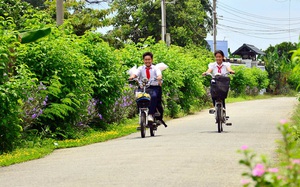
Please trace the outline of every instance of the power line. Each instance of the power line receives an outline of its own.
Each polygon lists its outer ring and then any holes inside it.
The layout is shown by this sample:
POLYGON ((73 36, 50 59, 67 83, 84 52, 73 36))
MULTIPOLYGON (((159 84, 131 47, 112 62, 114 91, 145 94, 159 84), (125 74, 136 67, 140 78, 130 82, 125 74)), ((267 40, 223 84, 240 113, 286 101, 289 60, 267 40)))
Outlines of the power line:
POLYGON ((299 21, 300 19, 300 17, 290 18, 291 17, 287 18, 282 18, 268 17, 255 14, 250 13, 243 11, 240 10, 229 6, 224 3, 220 2, 218 4, 219 6, 217 7, 223 10, 227 10, 227 12, 230 10, 232 14, 235 13, 240 14, 238 15, 246 16, 254 18, 265 19, 263 20, 278 21, 290 21, 288 20, 295 21, 299 21))
MULTIPOLYGON (((291 18, 290 13, 290 6, 289 9, 289 18, 284 18, 268 17, 254 14, 237 9, 229 6, 224 3, 218 1, 218 6, 216 7, 231 16, 224 17, 226 16, 219 17, 219 22, 217 26, 219 30, 232 32, 248 36, 255 38, 266 39, 286 39, 299 36, 300 24, 300 17, 291 18), (289 33, 289 37, 282 37, 280 36, 285 35, 289 33), (297 35, 291 36, 291 33, 297 33, 297 35), (234 25, 234 23, 238 24, 239 26, 234 25)), ((292 0, 286 0, 290 2, 292 0)))
MULTIPOLYGON (((217 26, 218 30, 222 30, 226 32, 228 31, 236 33, 243 35, 250 36, 248 37, 263 39, 267 40, 284 39, 289 39, 289 37, 283 36, 284 37, 280 36, 272 37, 260 36, 258 36, 262 34, 261 33, 257 34, 258 33, 249 33, 245 32, 242 30, 237 29, 233 29, 227 26, 219 25, 217 26)), ((294 35, 290 37, 296 37, 300 35, 294 35)), ((273 35, 267 35, 270 36, 275 36, 273 35)), ((284 34, 286 34, 285 32, 284 34)))
MULTIPOLYGON (((243 26, 243 29, 245 26, 249 27, 249 26, 253 27, 257 27, 261 29, 261 28, 274 30, 282 30, 282 28, 285 28, 289 26, 288 24, 283 24, 279 25, 271 23, 256 22, 252 20, 250 20, 246 21, 233 18, 223 18, 221 19, 229 23, 230 26, 233 23, 237 23, 243 26)), ((293 24, 293 27, 300 27, 300 22, 296 24, 293 24)))

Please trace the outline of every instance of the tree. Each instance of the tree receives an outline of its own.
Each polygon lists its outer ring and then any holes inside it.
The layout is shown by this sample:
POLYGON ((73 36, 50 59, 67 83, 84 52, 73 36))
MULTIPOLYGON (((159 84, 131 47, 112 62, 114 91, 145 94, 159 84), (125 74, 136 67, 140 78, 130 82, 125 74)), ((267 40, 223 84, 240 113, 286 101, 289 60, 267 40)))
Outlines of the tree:
POLYGON ((38 7, 36 8, 44 9, 45 7, 44 2, 47 0, 21 0, 24 2, 30 3, 33 7, 38 7))
MULTIPOLYGON (((133 1, 131 0, 116 0, 112 3, 111 10, 115 15, 112 19, 113 30, 108 33, 108 34, 122 41, 129 39, 136 43, 153 35, 153 37, 157 43, 161 38, 161 10, 160 1, 138 0, 133 1)), ((205 37, 212 27, 212 21, 208 14, 212 14, 212 11, 210 1, 206 0, 199 1, 193 0, 177 0, 175 4, 166 4, 167 20, 167 33, 171 33, 171 40, 172 44, 180 46, 185 46, 189 44, 202 45, 206 45, 205 37)))
POLYGON ((268 89, 276 94, 278 94, 285 93, 288 85, 288 81, 291 74, 292 69, 294 68, 295 64, 292 63, 291 58, 292 54, 291 51, 297 49, 297 44, 295 43, 287 42, 283 42, 283 43, 273 46, 271 46, 265 51, 266 55, 264 59, 267 72, 269 73, 270 85, 268 89))
MULTIPOLYGON (((292 61, 293 64, 295 65, 292 71, 292 73, 290 77, 289 78, 289 84, 293 85, 294 89, 295 87, 297 91, 299 91, 300 85, 300 43, 299 41, 297 48, 298 48, 297 50, 293 50, 292 61)), ((299 100, 300 102, 300 98, 299 96, 299 100)))
POLYGON ((17 29, 20 29, 20 26, 23 21, 22 18, 24 15, 30 13, 28 12, 34 13, 34 12, 31 5, 26 2, 22 2, 21 0, 0 0, 0 17, 8 18, 9 17, 13 18, 14 21, 16 25, 17 29))
MULTIPOLYGON (((65 2, 64 3, 64 9, 65 7, 64 15, 64 19, 68 21, 71 25, 73 28, 73 30, 76 35, 81 36, 85 33, 85 31, 93 29, 95 30, 100 27, 108 26, 109 22, 110 21, 106 18, 109 13, 109 11, 104 9, 100 10, 93 9, 86 6, 86 1, 69 0, 65 2)), ((47 1, 46 4, 48 8, 47 9, 48 12, 51 16, 54 21, 56 18, 56 1, 47 1)))

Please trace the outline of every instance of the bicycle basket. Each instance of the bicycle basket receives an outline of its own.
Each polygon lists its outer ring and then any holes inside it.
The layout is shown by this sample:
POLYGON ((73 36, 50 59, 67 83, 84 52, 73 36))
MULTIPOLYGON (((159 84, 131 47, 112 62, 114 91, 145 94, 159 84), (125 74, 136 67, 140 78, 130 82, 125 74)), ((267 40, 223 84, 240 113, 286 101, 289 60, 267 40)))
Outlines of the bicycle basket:
POLYGON ((137 93, 136 102, 139 108, 147 108, 150 104, 151 97, 150 96, 148 93, 139 93, 138 95, 137 93))
POLYGON ((228 92, 229 91, 230 79, 229 77, 222 76, 218 76, 213 79, 212 79, 211 83, 211 87, 210 91, 212 98, 218 98, 223 99, 227 98, 228 92))

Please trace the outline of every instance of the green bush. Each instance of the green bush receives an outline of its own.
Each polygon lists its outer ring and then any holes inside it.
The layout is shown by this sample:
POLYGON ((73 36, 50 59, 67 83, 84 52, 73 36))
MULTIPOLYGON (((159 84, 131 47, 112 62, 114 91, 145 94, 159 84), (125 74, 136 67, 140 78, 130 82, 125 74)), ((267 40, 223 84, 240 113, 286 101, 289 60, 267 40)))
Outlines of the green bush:
MULTIPOLYGON (((19 77, 14 76, 13 68, 11 68, 13 61, 13 56, 12 52, 18 43, 16 37, 12 35, 10 30, 4 30, 6 29, 13 28, 13 20, 9 18, 6 20, 2 17, 0 17, 0 121, 0 154, 8 151, 13 150, 16 144, 19 140, 20 134, 22 129, 19 122, 18 113, 19 106, 18 105, 18 101, 21 96, 20 92, 27 80, 25 76, 24 80, 21 74, 19 77)), ((16 69, 14 70, 18 71, 21 69, 16 69)))
POLYGON ((49 126, 52 132, 57 132, 59 133, 58 137, 65 138, 74 138, 74 131, 69 132, 67 131, 83 122, 81 117, 87 114, 87 109, 93 93, 93 87, 95 82, 95 78, 93 74, 89 69, 92 65, 92 61, 81 53, 80 39, 73 35, 66 35, 61 31, 57 29, 52 29, 52 33, 49 38, 43 39, 38 42, 21 45, 17 50, 18 55, 16 61, 18 65, 24 63, 29 67, 30 71, 36 74, 38 80, 43 82, 47 88, 46 93, 48 96, 48 103, 38 121, 35 125, 37 129, 45 128, 49 126))
POLYGON ((268 74, 267 72, 255 67, 253 68, 248 68, 244 66, 235 66, 231 68, 236 71, 234 76, 232 76, 232 77, 230 85, 231 91, 232 91, 234 96, 245 95, 257 95, 261 89, 267 88, 269 84, 268 74))
POLYGON ((89 58, 93 63, 89 68, 95 78, 95 83, 92 88, 93 92, 92 97, 100 101, 97 105, 98 112, 102 115, 104 121, 112 122, 115 117, 111 116, 114 105, 117 100, 122 95, 126 79, 124 78, 123 74, 125 70, 122 65, 117 59, 113 49, 105 42, 101 39, 99 34, 87 33, 83 38, 81 45, 81 52, 89 58))

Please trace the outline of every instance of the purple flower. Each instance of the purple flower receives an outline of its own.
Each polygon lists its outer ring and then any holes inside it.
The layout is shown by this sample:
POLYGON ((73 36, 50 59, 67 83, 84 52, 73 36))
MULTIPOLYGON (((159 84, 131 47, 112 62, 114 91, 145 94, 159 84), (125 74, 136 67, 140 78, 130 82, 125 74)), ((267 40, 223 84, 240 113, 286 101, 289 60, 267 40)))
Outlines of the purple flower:
POLYGON ((40 115, 44 112, 43 111, 41 108, 38 114, 39 115, 40 115))
POLYGON ((248 146, 247 145, 243 145, 241 148, 241 150, 247 150, 248 148, 248 146))
POLYGON ((46 103, 48 100, 48 94, 45 98, 46 103))
POLYGON ((32 119, 35 119, 37 116, 37 114, 33 114, 32 117, 32 119))
POLYGON ((103 119, 102 115, 100 114, 98 114, 99 118, 102 119, 103 119))
POLYGON ((46 106, 47 104, 45 100, 43 102, 43 106, 46 106))
POLYGON ((245 185, 250 183, 250 180, 246 179, 242 179, 241 182, 242 185, 245 185))
POLYGON ((31 97, 27 99, 29 100, 27 101, 33 101, 35 99, 31 97))
POLYGON ((46 86, 42 84, 44 83, 40 82, 39 90, 40 89, 46 90, 46 86))
POLYGON ((259 177, 263 175, 265 173, 264 166, 263 164, 257 164, 253 170, 252 171, 252 175, 254 176, 258 176, 259 177))
POLYGON ((277 173, 279 171, 278 168, 270 168, 267 170, 271 173, 277 173))
POLYGON ((300 159, 296 159, 292 160, 293 163, 296 164, 300 164, 300 159))
POLYGON ((281 119, 280 122, 282 124, 286 124, 287 122, 287 120, 285 119, 281 119))

